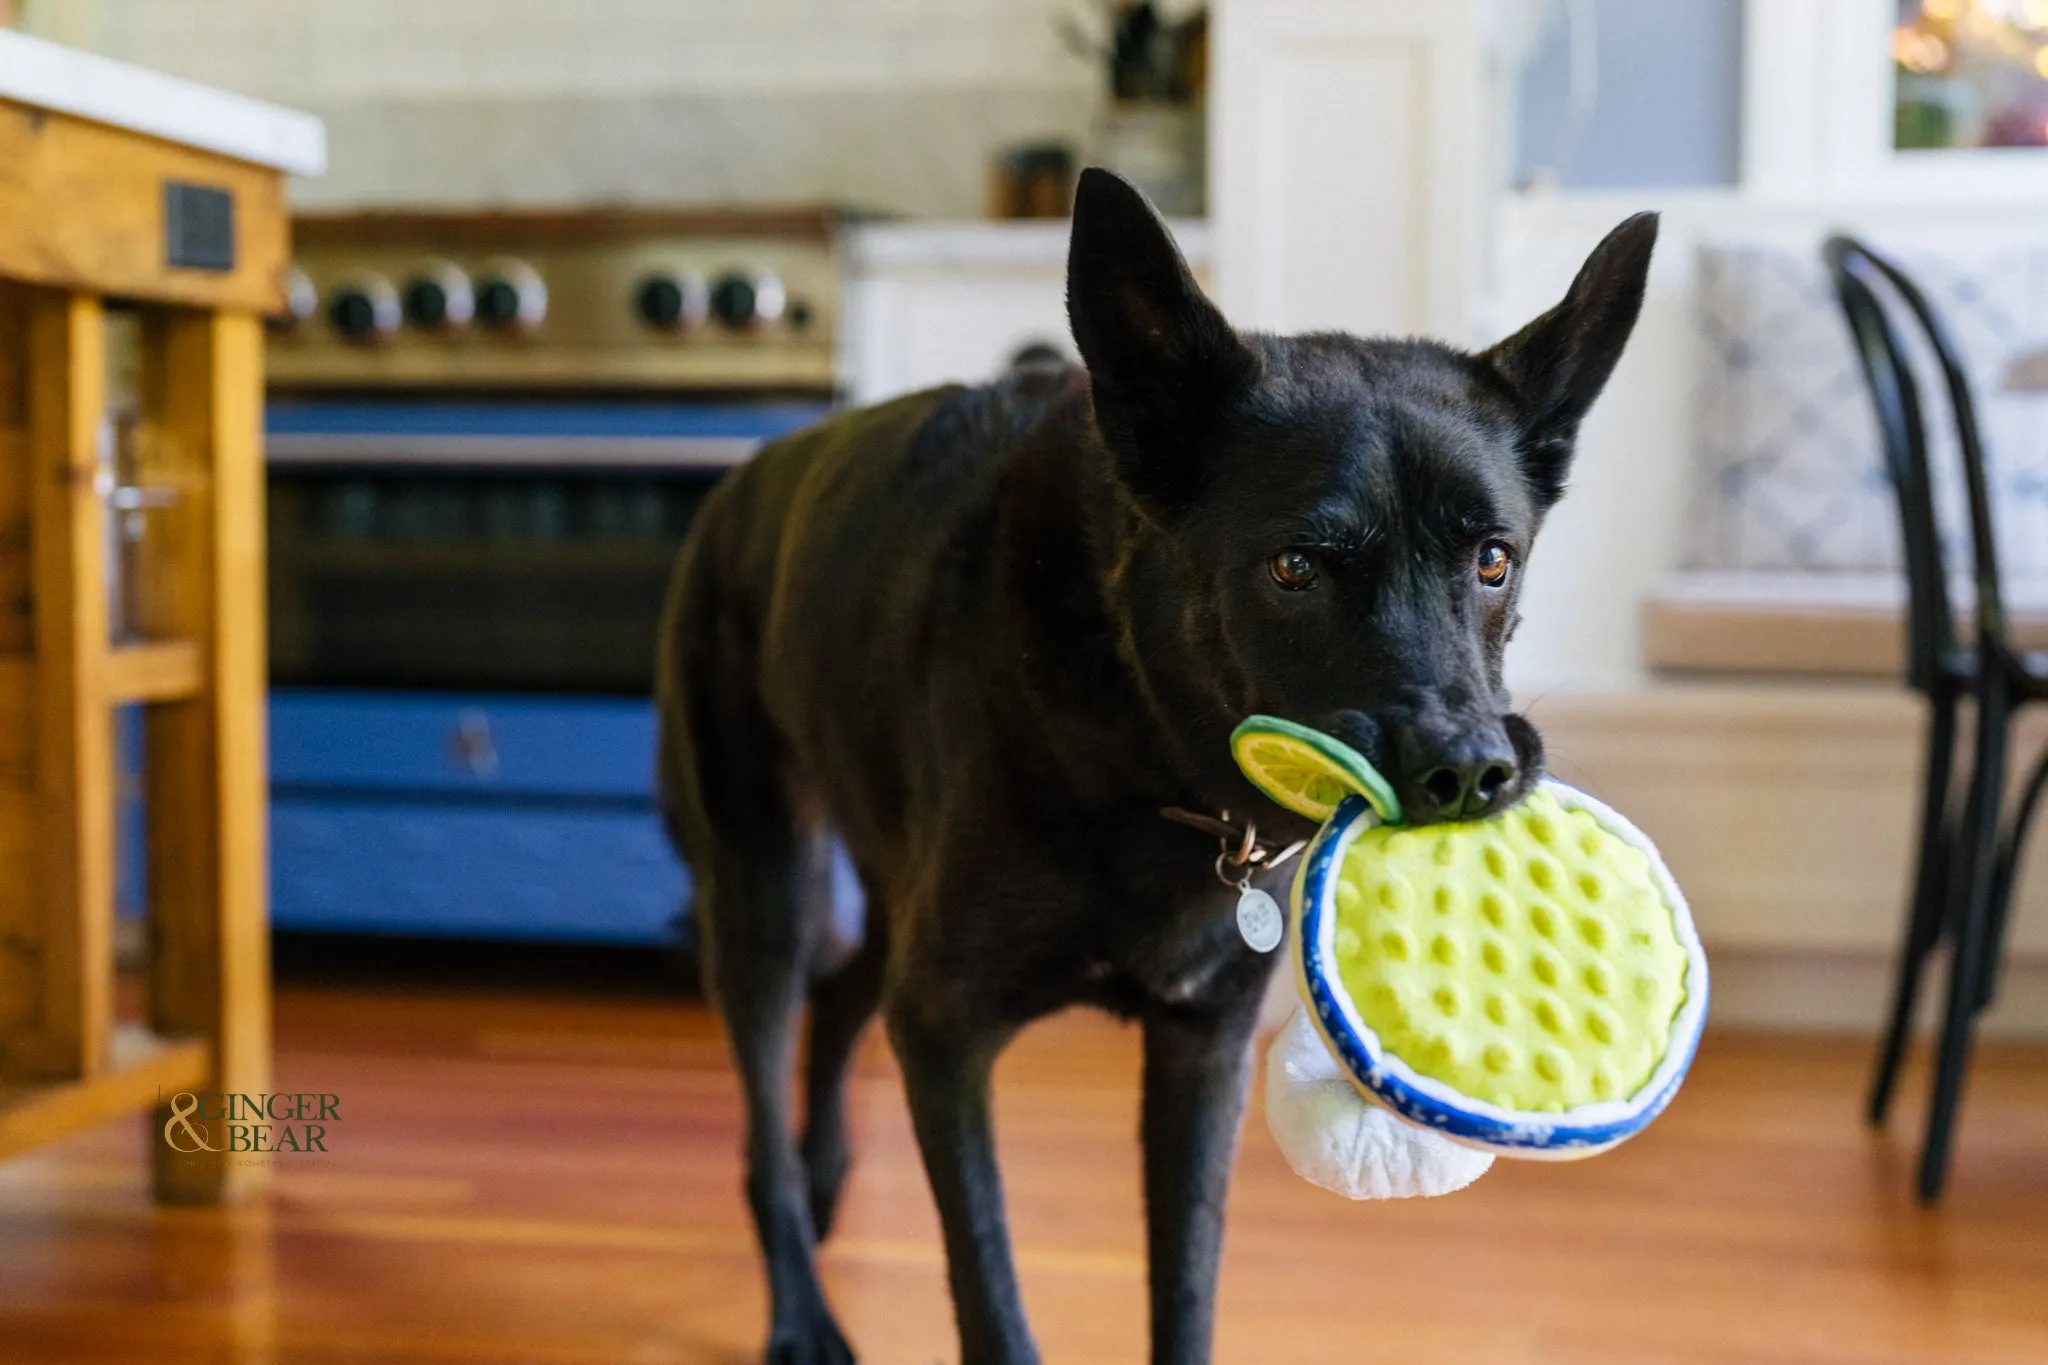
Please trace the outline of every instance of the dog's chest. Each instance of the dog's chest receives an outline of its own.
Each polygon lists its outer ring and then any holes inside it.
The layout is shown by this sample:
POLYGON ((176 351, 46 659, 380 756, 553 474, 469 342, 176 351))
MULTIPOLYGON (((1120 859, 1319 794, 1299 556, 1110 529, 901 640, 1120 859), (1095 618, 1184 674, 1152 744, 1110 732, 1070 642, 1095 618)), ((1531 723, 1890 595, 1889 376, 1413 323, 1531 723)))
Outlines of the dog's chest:
POLYGON ((1123 984, 1158 1002, 1179 1006, 1217 1003, 1267 974, 1274 954, 1254 951, 1239 931, 1236 914, 1239 891, 1219 885, 1179 900, 1120 945, 1120 951, 1089 959, 1085 971, 1093 985, 1123 984))

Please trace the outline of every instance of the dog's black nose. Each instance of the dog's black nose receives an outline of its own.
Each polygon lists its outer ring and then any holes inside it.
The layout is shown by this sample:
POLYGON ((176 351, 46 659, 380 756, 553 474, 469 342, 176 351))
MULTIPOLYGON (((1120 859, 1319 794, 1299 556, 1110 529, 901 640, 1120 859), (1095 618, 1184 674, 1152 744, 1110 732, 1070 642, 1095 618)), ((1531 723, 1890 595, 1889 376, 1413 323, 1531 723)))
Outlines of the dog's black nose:
POLYGON ((1474 727, 1432 732, 1407 730, 1397 733, 1395 747, 1400 776, 1399 790, 1410 821, 1474 820, 1492 814, 1512 789, 1519 771, 1517 754, 1503 727, 1484 723, 1474 727))

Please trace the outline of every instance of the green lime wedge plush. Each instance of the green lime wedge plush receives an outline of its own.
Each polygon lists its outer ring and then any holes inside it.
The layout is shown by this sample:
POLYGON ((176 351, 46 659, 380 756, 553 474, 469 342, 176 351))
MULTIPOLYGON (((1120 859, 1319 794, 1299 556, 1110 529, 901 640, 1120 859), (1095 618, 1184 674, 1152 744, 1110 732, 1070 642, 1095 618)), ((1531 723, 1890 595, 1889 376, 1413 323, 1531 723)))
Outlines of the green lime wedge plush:
POLYGON ((1252 715, 1232 732, 1232 754, 1246 776, 1274 801, 1292 811, 1318 821, 1328 821, 1346 796, 1354 793, 1364 797, 1384 823, 1397 824, 1402 820, 1402 806, 1393 788, 1363 755, 1327 734, 1274 716, 1252 715))

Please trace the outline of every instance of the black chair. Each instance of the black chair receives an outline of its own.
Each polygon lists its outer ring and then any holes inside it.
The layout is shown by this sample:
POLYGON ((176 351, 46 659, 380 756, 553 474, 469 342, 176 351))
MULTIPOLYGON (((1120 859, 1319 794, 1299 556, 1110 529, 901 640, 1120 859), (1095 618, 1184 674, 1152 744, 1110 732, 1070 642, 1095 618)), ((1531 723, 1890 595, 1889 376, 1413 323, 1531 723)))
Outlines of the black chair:
POLYGON ((1926 696, 1930 709, 1916 873, 1889 1018, 1869 1096, 1869 1121, 1883 1123, 1915 1010, 1923 967, 1930 952, 1946 937, 1951 946, 1951 972, 1918 1182, 1921 1199, 1934 1200, 1941 1192, 1977 1014, 1992 1002, 2018 858, 2048 775, 2048 753, 2039 759, 2014 817, 2000 834, 2012 715, 2027 702, 2048 699, 2048 656, 2014 649, 2003 607, 1983 450, 1971 390, 1940 318, 1910 277, 1863 245, 1838 234, 1822 248, 1874 401, 1886 466, 1900 509, 1908 585, 1908 683, 1926 696), (1969 505, 1976 622, 1974 649, 1957 637, 1933 495, 1922 390, 1893 319, 1917 329, 1934 356, 1955 427, 1969 505), (1960 810, 1954 798, 1953 764, 1958 703, 1967 695, 1974 703, 1977 730, 1960 810))

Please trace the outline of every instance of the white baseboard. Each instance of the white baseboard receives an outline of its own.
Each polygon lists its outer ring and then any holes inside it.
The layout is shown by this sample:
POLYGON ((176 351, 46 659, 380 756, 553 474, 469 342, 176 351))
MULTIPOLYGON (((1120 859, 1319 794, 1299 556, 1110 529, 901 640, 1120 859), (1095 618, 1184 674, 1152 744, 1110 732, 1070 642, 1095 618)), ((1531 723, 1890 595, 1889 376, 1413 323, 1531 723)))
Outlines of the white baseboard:
MULTIPOLYGON (((1709 1020, 1712 1026, 1876 1036, 1888 1016, 1895 963, 1889 955, 1810 954, 1732 950, 1710 955, 1712 998, 1709 1020)), ((1994 1006, 1979 1019, 1980 1034, 1987 1037, 2048 1039, 2048 964, 2035 960, 2008 962, 1994 1006)), ((1948 956, 1939 952, 1924 969, 1917 1016, 1923 1034, 1936 1029, 1947 994, 1948 956)))

